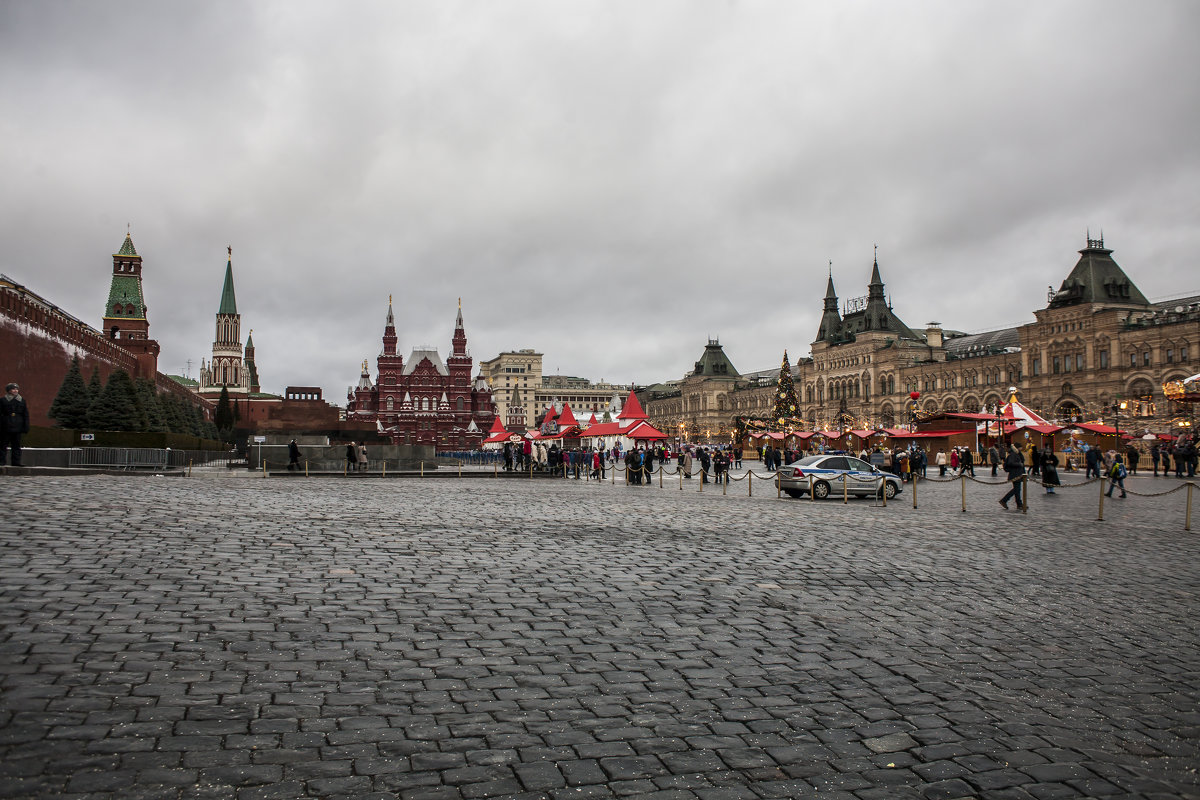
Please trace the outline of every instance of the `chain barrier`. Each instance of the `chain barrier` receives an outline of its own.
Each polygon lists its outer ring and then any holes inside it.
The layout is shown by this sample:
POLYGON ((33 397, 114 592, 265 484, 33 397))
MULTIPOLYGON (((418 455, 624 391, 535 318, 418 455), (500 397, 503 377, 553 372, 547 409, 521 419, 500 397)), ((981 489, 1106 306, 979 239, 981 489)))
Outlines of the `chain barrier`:
MULTIPOLYGON (((779 469, 760 475, 750 469, 739 475, 732 475, 728 469, 716 473, 703 469, 693 472, 678 464, 671 472, 661 464, 654 468, 625 466, 617 462, 610 467, 611 481, 614 485, 618 472, 624 473, 626 483, 631 485, 630 472, 636 472, 642 479, 642 485, 649 485, 654 475, 659 474, 659 487, 663 488, 662 477, 667 476, 678 477, 682 491, 684 477, 700 477, 698 491, 703 492, 710 476, 713 484, 721 484, 724 495, 729 484, 747 480, 748 496, 753 496, 753 478, 773 483, 777 490, 777 497, 782 497, 782 483, 776 479, 780 474, 779 469)), ((927 480, 936 483, 949 483, 960 482, 962 486, 962 511, 967 512, 965 485, 967 481, 985 486, 997 487, 1012 484, 1009 480, 989 481, 962 472, 945 478, 922 476, 910 473, 910 480, 906 481, 893 473, 882 471, 868 478, 845 473, 843 483, 843 502, 848 501, 848 482, 877 484, 879 488, 873 495, 876 501, 882 499, 882 506, 887 507, 886 489, 889 475, 911 485, 916 509, 916 482, 927 480)), ((1193 490, 1198 484, 1190 479, 1162 492, 1138 492, 1127 488, 1125 492, 1139 497, 1152 498, 1167 496, 1186 489, 1187 497, 1184 530, 1191 531, 1192 500, 1193 490)), ((1055 489, 1079 489, 1100 483, 1100 507, 1098 521, 1103 521, 1104 482, 1111 480, 1105 477, 1095 477, 1076 483, 1048 484, 1055 489)), ((1019 507, 1023 512, 1028 512, 1028 494, 1031 483, 1045 487, 1046 483, 1039 477, 1025 473, 1019 478, 1022 482, 1022 501, 1019 507)), ((581 466, 581 472, 588 472, 590 481, 591 468, 581 466)), ((809 489, 809 500, 816 501, 815 493, 809 489)), ((563 475, 567 475, 569 467, 563 464, 563 475)), ((596 477, 596 482, 603 483, 603 478, 596 477)), ((810 477, 810 485, 815 479, 810 477)))

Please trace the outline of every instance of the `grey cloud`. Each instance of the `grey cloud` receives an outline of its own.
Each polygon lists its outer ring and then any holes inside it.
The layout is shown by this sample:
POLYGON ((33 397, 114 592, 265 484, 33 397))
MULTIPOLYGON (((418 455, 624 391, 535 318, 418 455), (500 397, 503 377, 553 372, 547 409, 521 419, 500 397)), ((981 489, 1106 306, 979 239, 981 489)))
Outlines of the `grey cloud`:
POLYGON ((108 259, 130 222, 145 264, 152 330, 162 343, 164 371, 207 356, 227 245, 231 243, 244 328, 252 328, 266 388, 318 383, 335 399, 378 351, 388 294, 394 294, 402 348, 428 343, 447 349, 459 296, 476 359, 515 347, 538 347, 561 372, 619 381, 679 378, 715 334, 742 370, 774 367, 783 348, 804 355, 815 330, 828 260, 843 298, 864 293, 875 242, 897 312, 912 326, 937 318, 949 327, 976 329, 1025 319, 1070 268, 1087 226, 1103 229, 1119 260, 1151 297, 1190 290, 1198 238, 1197 57, 1189 39, 1200 14, 1191 3, 1084 2, 1007 6, 958 2, 809 4, 716 1, 680 3, 67 3, 9 4, 0 9, 0 162, 10 186, 1 206, 7 253, 1 269, 96 325, 107 286, 108 259))

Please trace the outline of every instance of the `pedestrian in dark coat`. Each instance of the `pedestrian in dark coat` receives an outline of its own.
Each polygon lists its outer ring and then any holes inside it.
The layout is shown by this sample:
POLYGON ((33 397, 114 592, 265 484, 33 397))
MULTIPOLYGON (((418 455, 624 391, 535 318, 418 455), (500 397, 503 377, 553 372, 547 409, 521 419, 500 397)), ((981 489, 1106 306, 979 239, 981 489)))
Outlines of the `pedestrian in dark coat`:
POLYGON ((289 461, 288 470, 291 471, 298 469, 301 456, 300 450, 294 437, 288 444, 289 461))
POLYGON ((1050 447, 1046 446, 1041 455, 1042 481, 1047 494, 1055 494, 1055 487, 1061 485, 1061 482, 1057 470, 1059 462, 1058 458, 1050 447))
POLYGON ((1008 511, 1007 501, 1011 498, 1016 500, 1018 511, 1022 507, 1021 490, 1022 479, 1026 471, 1024 458, 1018 448, 1014 445, 1010 445, 1008 453, 1003 464, 1008 480, 1012 485, 1010 491, 998 502, 1008 511))
POLYGON ((6 463, 8 448, 12 449, 12 466, 17 467, 22 466, 21 447, 21 437, 30 430, 28 406, 21 394, 17 383, 10 383, 6 385, 4 397, 0 397, 0 467, 6 463))

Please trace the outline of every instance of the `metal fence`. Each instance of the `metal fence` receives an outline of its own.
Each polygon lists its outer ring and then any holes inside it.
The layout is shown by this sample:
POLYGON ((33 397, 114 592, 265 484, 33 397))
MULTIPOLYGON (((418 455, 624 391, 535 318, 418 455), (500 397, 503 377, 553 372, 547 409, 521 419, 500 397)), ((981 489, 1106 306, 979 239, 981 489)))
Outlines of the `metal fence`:
POLYGON ((164 470, 170 468, 184 468, 192 464, 210 463, 216 461, 227 461, 230 457, 230 453, 219 451, 174 450, 167 448, 138 448, 85 447, 71 449, 68 463, 72 467, 94 467, 127 470, 164 470))

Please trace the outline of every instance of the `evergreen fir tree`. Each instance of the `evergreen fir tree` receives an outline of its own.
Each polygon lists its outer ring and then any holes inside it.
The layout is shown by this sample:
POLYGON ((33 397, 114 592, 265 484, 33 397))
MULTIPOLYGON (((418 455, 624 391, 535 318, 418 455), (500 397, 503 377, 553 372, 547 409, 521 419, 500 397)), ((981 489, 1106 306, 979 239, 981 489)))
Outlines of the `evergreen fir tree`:
POLYGON ((100 430, 117 431, 138 431, 141 423, 135 387, 133 381, 125 371, 119 369, 113 371, 98 398, 92 404, 89 410, 89 419, 92 426, 100 430))
POLYGON ((199 405, 190 405, 188 433, 194 436, 200 436, 202 432, 203 420, 203 414, 199 405))
POLYGON ((202 437, 211 440, 217 440, 219 435, 214 423, 210 421, 204 421, 202 428, 202 437))
POLYGON ((143 430, 151 432, 163 432, 167 430, 166 421, 163 414, 161 402, 153 382, 144 378, 138 378, 135 384, 144 425, 143 430))
POLYGON ((48 416, 56 421, 59 427, 70 429, 85 429, 88 425, 88 414, 91 401, 87 386, 82 377, 79 365, 78 356, 74 356, 70 367, 48 412, 48 416))
POLYGON ((227 441, 233 429, 234 419, 227 387, 223 386, 219 397, 217 406, 214 417, 214 422, 220 434, 227 441))
POLYGON ((98 367, 94 367, 88 383, 88 395, 89 405, 88 420, 87 427, 98 427, 93 421, 91 415, 91 407, 95 405, 103 391, 103 383, 101 379, 98 367))
POLYGON ((776 423, 782 426, 789 419, 797 417, 799 413, 799 402, 795 390, 788 357, 785 349, 775 395, 773 419, 776 423))
POLYGON ((163 413, 166 430, 172 433, 184 433, 180 411, 180 401, 171 394, 163 394, 160 399, 163 413))

